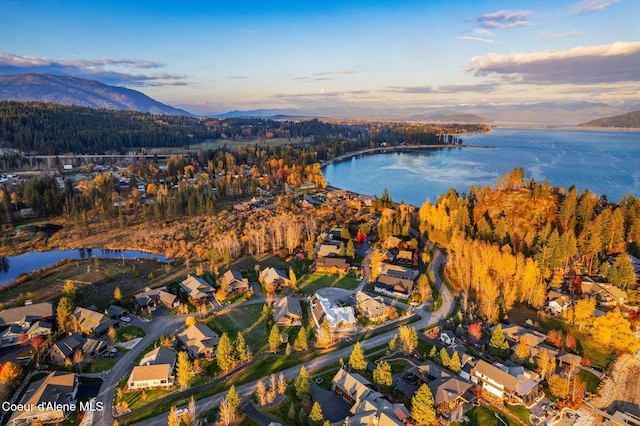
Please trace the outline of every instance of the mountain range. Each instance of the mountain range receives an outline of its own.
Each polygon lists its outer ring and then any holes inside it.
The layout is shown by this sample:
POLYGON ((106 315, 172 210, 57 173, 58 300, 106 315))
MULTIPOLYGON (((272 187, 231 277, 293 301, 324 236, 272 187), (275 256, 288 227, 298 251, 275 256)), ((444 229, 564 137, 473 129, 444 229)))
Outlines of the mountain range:
POLYGON ((17 74, 13 75, 0 75, 0 100, 31 101, 47 102, 66 105, 86 106, 88 107, 121 110, 132 110, 160 115, 193 115, 186 111, 163 104, 138 91, 126 88, 107 85, 97 81, 65 76, 46 74, 17 74))
POLYGON ((635 111, 626 114, 592 120, 586 123, 582 123, 581 126, 590 127, 602 127, 625 128, 640 128, 640 111, 635 111))
MULTIPOLYGON (((604 103, 586 102, 541 102, 534 103, 506 105, 488 104, 464 105, 441 107, 401 107, 352 106, 328 107, 312 106, 297 108, 273 109, 258 109, 243 111, 236 110, 223 113, 203 113, 199 115, 219 118, 266 118, 278 120, 286 120, 320 118, 331 119, 382 119, 448 123, 486 123, 512 125, 575 125, 604 117, 612 117, 640 109, 640 105, 613 106, 604 103)), ((187 111, 163 104, 138 91, 126 88, 107 85, 96 81, 67 76, 44 74, 18 74, 14 75, 0 75, 0 100, 37 101, 108 109, 133 110, 155 114, 192 115, 187 111)))

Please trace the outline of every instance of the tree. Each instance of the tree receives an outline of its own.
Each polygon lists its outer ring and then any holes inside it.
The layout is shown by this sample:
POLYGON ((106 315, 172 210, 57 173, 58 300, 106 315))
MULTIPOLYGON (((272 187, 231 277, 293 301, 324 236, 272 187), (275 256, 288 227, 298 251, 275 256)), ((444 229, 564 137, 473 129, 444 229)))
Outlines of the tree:
POLYGON ((278 377, 277 388, 277 393, 281 395, 285 395, 287 388, 287 383, 285 379, 284 374, 281 372, 278 377))
POLYGON ((307 333, 306 329, 302 326, 299 331, 295 341, 294 342, 293 349, 297 352, 304 351, 308 350, 308 346, 307 333))
POLYGON ((235 364, 234 349, 231 341, 227 334, 223 333, 219 340, 216 356, 216 360, 218 365, 223 372, 229 371, 235 364))
POLYGON ((525 334, 519 338, 518 344, 516 345, 514 355, 517 361, 522 362, 529 358, 530 352, 529 348, 527 344, 527 339, 525 334))
POLYGON ((590 325, 593 320, 593 314, 595 310, 596 302, 595 298, 589 298, 587 299, 582 299, 576 302, 574 306, 574 322, 578 327, 579 330, 586 326, 590 325))
POLYGON ((289 275, 290 285, 292 289, 296 289, 297 287, 297 277, 295 272, 292 267, 289 270, 289 275))
POLYGON ((122 297, 122 293, 120 289, 120 287, 116 287, 114 290, 113 298, 117 301, 121 301, 122 297))
POLYGON ((63 296, 65 296, 69 298, 73 301, 75 301, 77 290, 77 289, 74 283, 70 280, 66 280, 63 286, 63 290, 62 292, 63 296))
POLYGON ((279 330, 277 325, 275 324, 274 324, 270 332, 268 342, 269 346, 269 350, 272 352, 277 352, 278 349, 281 343, 281 339, 279 330))
POLYGON ((221 422, 226 426, 229 426, 233 420, 233 414, 231 409, 229 406, 227 399, 225 398, 220 402, 219 409, 219 414, 221 422))
POLYGON ((239 415, 241 407, 242 402, 241 398, 237 392, 233 384, 229 389, 227 393, 226 399, 234 415, 235 416, 239 415))
POLYGON ((448 353, 444 347, 442 347, 438 354, 438 363, 444 367, 449 369, 450 362, 450 358, 448 353))
POLYGON ((20 375, 22 371, 21 365, 8 361, 2 367, 0 371, 0 384, 6 385, 14 382, 20 375))
POLYGON ((640 348, 640 343, 633 333, 629 321, 622 317, 620 313, 610 311, 594 320, 591 332, 593 339, 601 344, 621 353, 625 352, 632 353, 640 348))
POLYGON ((436 413, 434 405, 434 397, 430 390, 426 384, 422 384, 412 398, 411 417, 420 425, 430 425, 434 423, 436 418, 436 413))
POLYGON ((307 399, 310 395, 310 389, 309 376, 304 366, 301 366, 299 374, 296 380, 295 385, 296 394, 302 399, 307 399))
POLYGON ((608 271, 607 276, 608 281, 615 286, 625 290, 634 285, 636 280, 636 275, 634 271, 634 266, 629 257, 626 253, 622 253, 615 261, 614 263, 608 271))
POLYGON ((346 250, 346 256, 350 258, 351 259, 355 258, 356 252, 354 244, 352 240, 350 238, 347 243, 346 250))
POLYGON ((560 375, 552 374, 547 381, 549 389, 552 395, 556 396, 557 398, 564 399, 568 396, 569 390, 569 379, 565 378, 560 375))
POLYGON ((58 328, 61 331, 68 331, 67 324, 68 320, 74 310, 74 305, 71 299, 66 296, 60 297, 60 299, 56 308, 56 312, 58 328))
POLYGON ((421 302, 426 302, 431 296, 431 287, 428 278, 426 274, 420 274, 416 282, 417 291, 421 298, 421 302))
POLYGON ((367 368, 367 362, 363 351, 361 347, 360 342, 357 342, 354 346, 348 362, 349 367, 354 370, 363 370, 367 368))
POLYGON ((176 365, 176 371, 177 381, 180 386, 181 390, 187 389, 190 385, 194 375, 192 364, 188 355, 187 352, 181 351, 178 355, 178 359, 176 365))
POLYGON ((177 406, 173 405, 170 410, 167 421, 168 419, 167 425, 170 426, 180 426, 180 422, 177 418, 176 411, 176 407, 177 406))
POLYGON ((324 420, 324 418, 320 404, 316 401, 313 405, 309 415, 309 419, 316 424, 321 424, 324 420))
POLYGON ((256 385, 256 397, 259 405, 263 406, 267 404, 267 390, 265 385, 263 381, 259 380, 256 385))
POLYGON ((235 343, 235 351, 239 362, 243 364, 248 362, 251 358, 250 350, 242 333, 243 332, 238 332, 237 337, 235 343))
POLYGON ((454 351, 453 355, 451 357, 449 365, 449 369, 455 373, 459 373, 461 370, 461 361, 457 351, 454 351))
POLYGON ((398 349, 402 352, 406 354, 411 354, 416 350, 418 342, 417 332, 415 327, 401 326, 399 328, 399 332, 400 346, 398 349))
POLYGON ((380 361, 377 365, 373 372, 373 377, 374 383, 387 386, 391 386, 393 382, 391 367, 389 363, 385 361, 380 361))
POLYGON ((327 318, 325 317, 321 325, 317 331, 316 341, 316 345, 320 347, 325 347, 329 346, 332 342, 332 332, 327 318))
POLYGON ((474 323, 469 326, 468 332, 471 337, 477 342, 478 341, 482 338, 482 333, 481 324, 479 323, 474 323))
POLYGON ((504 334, 501 323, 494 328, 489 344, 489 351, 492 355, 497 356, 501 358, 505 358, 509 352, 509 345, 504 334))
POLYGON ((195 317, 191 316, 190 316, 185 319, 185 323, 186 327, 190 327, 196 324, 197 323, 197 319, 195 317))
POLYGON ((107 335, 110 341, 113 345, 116 341, 117 343, 117 333, 114 327, 112 326, 108 328, 107 335))
POLYGON ((555 370, 555 357, 551 356, 548 351, 542 350, 540 353, 538 358, 537 369, 538 374, 540 374, 542 380, 544 380, 547 374, 555 370))

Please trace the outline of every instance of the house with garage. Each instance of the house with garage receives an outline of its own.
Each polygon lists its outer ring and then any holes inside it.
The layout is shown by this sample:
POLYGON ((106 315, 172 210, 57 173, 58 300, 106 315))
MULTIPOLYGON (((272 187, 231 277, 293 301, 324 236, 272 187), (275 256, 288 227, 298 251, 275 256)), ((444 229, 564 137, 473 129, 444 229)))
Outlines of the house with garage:
POLYGON ((37 336, 43 336, 47 338, 52 334, 52 330, 53 326, 52 323, 45 321, 35 321, 26 333, 29 338, 30 339, 37 336))
POLYGON ((454 345, 456 341, 456 338, 455 333, 450 330, 444 330, 440 332, 439 337, 440 342, 448 346, 454 345))
POLYGON ((297 297, 291 296, 287 296, 275 301, 273 308, 273 318, 275 323, 280 327, 284 327, 301 326, 303 319, 301 304, 297 297))
POLYGON ((217 346, 219 342, 219 335, 204 324, 199 323, 190 326, 176 336, 180 340, 189 353, 194 358, 206 358, 210 359, 214 357, 217 346))
POLYGON ((85 338, 80 333, 74 332, 54 344, 49 350, 48 355, 52 362, 59 365, 63 365, 67 362, 73 362, 75 356, 80 356, 83 360, 89 359, 101 354, 107 349, 107 345, 104 341, 91 338, 85 338))
POLYGON ((128 390, 133 390, 157 388, 165 388, 172 387, 175 383, 175 378, 173 374, 177 358, 177 353, 173 350, 160 346, 144 355, 139 364, 134 367, 127 382, 127 386, 128 390))
POLYGON ((380 275, 374 286, 374 291, 381 294, 402 299, 409 299, 413 291, 415 282, 411 279, 401 278, 388 275, 380 275))
POLYGON ((383 301, 382 297, 373 297, 361 291, 357 291, 352 297, 355 302, 355 309, 357 313, 366 319, 373 322, 384 321, 387 317, 388 306, 383 301))
POLYGON ((270 288, 277 290, 284 286, 290 286, 291 282, 288 273, 284 270, 271 267, 262 270, 259 274, 259 280, 265 287, 270 288))
POLYGON ((339 274, 344 275, 349 273, 351 266, 347 259, 335 257, 323 257, 315 260, 312 266, 312 270, 319 272, 325 272, 333 274, 339 274))
POLYGON ((106 315, 100 312, 82 307, 77 307, 70 317, 72 317, 73 325, 80 332, 88 335, 93 334, 97 336, 104 334, 108 329, 110 327, 118 323, 116 321, 111 319, 106 315))
POLYGON ((6 309, 0 311, 0 329, 12 325, 16 325, 25 331, 29 329, 34 322, 41 320, 51 322, 53 318, 53 304, 49 302, 41 302, 43 303, 32 304, 28 304, 24 306, 6 309))
POLYGON ((49 373, 46 377, 31 384, 26 392, 18 407, 21 408, 12 414, 7 424, 12 425, 29 425, 36 421, 44 423, 61 423, 74 411, 72 408, 77 402, 76 398, 78 389, 78 380, 75 374, 56 371, 49 373))
POLYGON ((0 332, 0 348, 19 344, 23 340, 25 335, 25 331, 18 325, 12 324, 0 332))
POLYGON ((208 283, 203 279, 192 275, 188 275, 187 278, 180 283, 180 287, 189 300, 194 302, 199 303, 206 301, 214 292, 214 288, 208 283))
POLYGON ((482 388, 483 396, 493 397, 509 403, 520 403, 526 406, 530 405, 536 401, 539 395, 538 386, 540 379, 537 374, 527 370, 520 366, 515 365, 510 367, 499 363, 490 364, 480 359, 472 370, 471 378, 472 382, 479 384, 482 388))
POLYGON ((320 327, 326 318, 330 328, 334 331, 342 331, 346 332, 355 331, 357 323, 353 307, 349 306, 337 306, 328 299, 321 296, 316 292, 309 300, 312 316, 316 325, 320 327))
POLYGON ((560 316, 564 313, 568 311, 571 306, 572 302, 571 298, 567 295, 561 293, 554 290, 548 292, 546 299, 546 310, 553 314, 560 316))
POLYGON ((161 306, 164 306, 171 309, 180 306, 180 301, 177 295, 169 292, 166 286, 153 289, 147 287, 142 291, 133 296, 133 298, 135 305, 142 309, 153 308, 161 306))
POLYGON ((228 270, 221 276, 221 282, 227 289, 227 294, 238 294, 243 293, 249 291, 249 282, 247 278, 244 278, 240 272, 236 270, 228 270))

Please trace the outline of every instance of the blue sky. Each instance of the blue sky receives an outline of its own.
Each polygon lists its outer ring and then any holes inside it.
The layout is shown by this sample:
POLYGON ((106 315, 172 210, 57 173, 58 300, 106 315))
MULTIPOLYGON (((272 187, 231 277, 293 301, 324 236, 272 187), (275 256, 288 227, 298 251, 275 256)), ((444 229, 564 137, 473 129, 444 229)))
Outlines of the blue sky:
POLYGON ((160 101, 198 113, 224 112, 235 109, 278 108, 313 110, 340 115, 393 108, 415 108, 488 103, 503 104, 544 101, 590 101, 614 104, 640 104, 640 5, 637 0, 509 1, 244 1, 80 1, 0 0, 0 75, 28 72, 73 75, 140 90, 160 101))

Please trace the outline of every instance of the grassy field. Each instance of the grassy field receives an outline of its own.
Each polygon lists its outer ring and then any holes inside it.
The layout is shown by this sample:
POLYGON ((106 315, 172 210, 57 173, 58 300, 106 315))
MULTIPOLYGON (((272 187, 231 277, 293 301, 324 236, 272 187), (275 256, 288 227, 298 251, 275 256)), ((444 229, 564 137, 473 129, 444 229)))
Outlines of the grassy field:
POLYGON ((591 393, 596 393, 599 385, 601 381, 596 375, 587 370, 581 369, 579 373, 578 372, 578 376, 586 385, 587 391, 591 393))
POLYGON ((250 256, 244 257, 230 265, 228 269, 233 269, 241 271, 246 270, 254 270, 255 266, 259 265, 261 269, 272 267, 287 270, 290 268, 289 264, 276 256, 268 254, 264 254, 259 256, 250 256))
POLYGON ((238 332, 242 332, 247 343, 253 354, 259 354, 263 352, 267 349, 267 341, 270 329, 268 331, 266 320, 262 318, 262 314, 264 303, 256 304, 232 308, 225 310, 210 321, 208 325, 220 335, 225 332, 231 339, 235 339, 238 332))
MULTIPOLYGON (((475 407, 465 414, 470 420, 470 422, 464 424, 471 426, 504 426, 505 423, 511 426, 519 426, 519 424, 509 418, 495 408, 481 406, 475 407), (500 419, 496 418, 496 414, 500 415, 500 419)), ((461 425, 464 423, 452 423, 452 425, 461 425)))
POLYGON ((300 291, 301 292, 306 295, 311 295, 319 289, 324 288, 333 287, 351 290, 355 289, 358 286, 359 282, 356 278, 354 273, 350 273, 346 275, 337 275, 319 272, 315 272, 310 274, 306 275, 299 279, 297 284, 300 291))
POLYGON ((117 331, 117 337, 119 342, 126 342, 134 339, 139 337, 143 337, 147 334, 141 328, 131 325, 122 328, 117 331))
POLYGON ((21 304, 27 299, 31 299, 35 303, 50 300, 55 300, 61 296, 63 286, 66 280, 72 280, 77 287, 77 305, 82 306, 95 305, 101 310, 107 307, 113 300, 114 288, 119 287, 125 300, 137 292, 170 275, 165 270, 164 264, 151 260, 124 260, 124 266, 122 260, 110 259, 85 259, 66 263, 34 273, 27 281, 15 287, 0 292, 0 302, 8 304, 21 304), (147 277, 151 272, 157 278, 151 282, 147 277), (132 272, 134 265, 137 271, 137 276, 132 272))
POLYGON ((505 404, 506 408, 508 409, 510 413, 519 419, 524 423, 529 426, 531 426, 530 418, 531 412, 525 407, 521 405, 515 405, 505 404))

